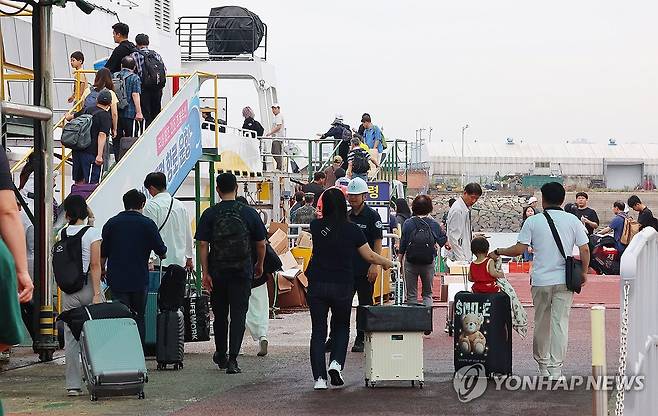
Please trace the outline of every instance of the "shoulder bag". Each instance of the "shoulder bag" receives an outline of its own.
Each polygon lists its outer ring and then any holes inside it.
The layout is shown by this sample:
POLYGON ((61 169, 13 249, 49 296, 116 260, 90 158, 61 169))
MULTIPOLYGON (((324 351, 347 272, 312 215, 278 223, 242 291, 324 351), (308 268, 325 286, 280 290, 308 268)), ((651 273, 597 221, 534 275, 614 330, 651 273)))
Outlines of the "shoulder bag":
POLYGON ((571 256, 566 255, 558 232, 552 219, 545 210, 543 213, 551 230, 554 240, 561 254, 565 260, 565 282, 568 290, 577 293, 581 293, 582 281, 582 272, 583 270, 581 261, 571 256))

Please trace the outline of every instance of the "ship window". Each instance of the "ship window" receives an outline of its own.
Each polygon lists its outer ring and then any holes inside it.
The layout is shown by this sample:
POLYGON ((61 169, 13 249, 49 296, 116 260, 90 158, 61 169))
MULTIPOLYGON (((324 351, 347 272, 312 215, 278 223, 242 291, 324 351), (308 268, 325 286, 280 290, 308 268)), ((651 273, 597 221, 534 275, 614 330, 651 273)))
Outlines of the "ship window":
POLYGON ((545 161, 541 162, 535 162, 535 168, 550 168, 550 162, 546 162, 545 161))
POLYGON ((166 32, 171 32, 171 0, 154 0, 154 14, 156 26, 157 28, 166 32))

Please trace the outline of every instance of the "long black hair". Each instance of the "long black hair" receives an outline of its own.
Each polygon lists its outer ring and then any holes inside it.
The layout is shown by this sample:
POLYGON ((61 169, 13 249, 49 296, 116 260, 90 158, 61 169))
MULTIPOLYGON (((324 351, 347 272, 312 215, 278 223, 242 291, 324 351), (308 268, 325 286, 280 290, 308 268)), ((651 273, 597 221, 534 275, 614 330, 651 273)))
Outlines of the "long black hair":
POLYGON ((347 210, 347 206, 344 194, 339 188, 328 188, 322 195, 322 217, 329 223, 335 225, 348 222, 347 210))
POLYGON ((85 220, 88 216, 88 211, 87 204, 84 198, 78 195, 69 195, 64 201, 64 209, 69 221, 69 225, 73 225, 79 220, 85 220))
POLYGON ((407 216, 411 216, 411 211, 409 207, 408 203, 405 198, 400 198, 396 200, 396 214, 406 214, 407 216))

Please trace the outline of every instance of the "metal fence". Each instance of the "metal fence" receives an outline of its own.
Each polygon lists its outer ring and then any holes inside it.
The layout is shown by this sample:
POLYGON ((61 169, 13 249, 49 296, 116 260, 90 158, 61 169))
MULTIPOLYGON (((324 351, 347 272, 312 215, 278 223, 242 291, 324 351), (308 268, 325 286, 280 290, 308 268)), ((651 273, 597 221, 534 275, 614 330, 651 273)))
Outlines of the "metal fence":
POLYGON ((658 280, 656 274, 658 267, 658 232, 651 227, 647 227, 634 237, 621 259, 621 306, 619 375, 628 377, 644 376, 644 387, 640 390, 630 390, 626 392, 618 387, 615 415, 646 415, 655 414, 658 407, 658 321, 656 317, 656 304, 658 297, 658 280))

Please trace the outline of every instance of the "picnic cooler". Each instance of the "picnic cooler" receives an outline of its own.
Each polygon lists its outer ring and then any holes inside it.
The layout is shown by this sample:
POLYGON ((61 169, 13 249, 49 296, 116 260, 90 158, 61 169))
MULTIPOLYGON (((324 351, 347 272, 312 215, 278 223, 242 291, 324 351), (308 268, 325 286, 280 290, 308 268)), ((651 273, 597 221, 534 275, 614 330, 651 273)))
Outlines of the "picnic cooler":
POLYGON ((391 306, 378 305, 372 306, 359 306, 357 329, 365 332, 365 370, 364 379, 366 387, 374 387, 378 381, 410 381, 413 387, 417 381, 422 389, 424 381, 423 350, 423 332, 432 330, 432 309, 421 305, 403 305, 402 287, 403 283, 399 273, 400 269, 399 264, 392 272, 396 282, 396 304, 391 306))
POLYGON ((455 295, 453 306, 454 326, 454 362, 455 372, 463 367, 482 363, 488 377, 492 374, 512 374, 512 324, 510 298, 503 292, 484 294, 461 291, 455 295))

